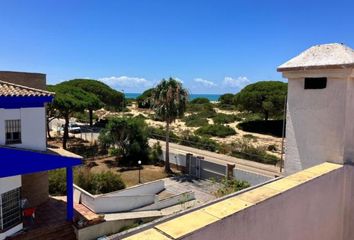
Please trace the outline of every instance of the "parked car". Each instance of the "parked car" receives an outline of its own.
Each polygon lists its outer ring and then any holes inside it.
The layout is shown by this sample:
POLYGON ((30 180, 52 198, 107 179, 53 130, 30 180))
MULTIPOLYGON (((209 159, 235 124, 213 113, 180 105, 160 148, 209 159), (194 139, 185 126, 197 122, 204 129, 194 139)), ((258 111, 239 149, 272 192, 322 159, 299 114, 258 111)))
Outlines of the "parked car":
MULTIPOLYGON (((81 133, 81 127, 76 123, 69 123, 68 129, 69 133, 81 133)), ((58 130, 61 132, 65 131, 64 130, 64 123, 58 130)))
POLYGON ((97 121, 94 125, 94 127, 102 128, 106 128, 104 127, 108 124, 108 120, 106 119, 101 119, 97 121))

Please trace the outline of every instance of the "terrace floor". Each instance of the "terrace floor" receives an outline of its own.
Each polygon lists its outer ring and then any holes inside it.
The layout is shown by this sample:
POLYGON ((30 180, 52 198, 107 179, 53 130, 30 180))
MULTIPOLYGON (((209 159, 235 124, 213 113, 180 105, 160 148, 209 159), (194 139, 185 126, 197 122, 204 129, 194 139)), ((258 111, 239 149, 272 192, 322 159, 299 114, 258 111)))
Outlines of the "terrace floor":
MULTIPOLYGON (((49 240, 53 239, 60 240, 72 240, 76 239, 76 237, 72 223, 66 221, 66 197, 50 197, 48 201, 36 208, 35 219, 34 225, 28 221, 24 220, 24 230, 18 233, 17 235, 10 238, 12 240, 27 240, 44 239, 49 240)), ((85 225, 89 225, 94 224, 98 222, 103 221, 98 215, 92 212, 81 204, 75 204, 75 222, 81 220, 85 225)))

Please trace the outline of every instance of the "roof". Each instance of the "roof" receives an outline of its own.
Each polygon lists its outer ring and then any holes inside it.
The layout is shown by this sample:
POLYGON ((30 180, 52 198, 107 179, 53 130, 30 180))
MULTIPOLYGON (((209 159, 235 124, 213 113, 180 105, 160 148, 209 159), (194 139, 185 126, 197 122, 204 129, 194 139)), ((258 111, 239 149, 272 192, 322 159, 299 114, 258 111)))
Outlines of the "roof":
POLYGON ((3 81, 0 80, 0 96, 5 97, 43 97, 54 96, 54 93, 52 92, 42 90, 28 87, 21 85, 19 85, 3 81))
POLYGON ((315 69, 332 68, 336 69, 341 68, 347 68, 354 67, 354 50, 346 45, 339 43, 332 43, 330 44, 316 45, 306 50, 297 56, 291 59, 285 63, 279 66, 277 70, 280 72, 296 70, 308 70, 315 69))
POLYGON ((25 150, 16 148, 4 147, 0 146, 0 177, 6 177, 25 174, 38 172, 50 170, 67 167, 71 167, 76 166, 81 164, 82 162, 81 158, 76 155, 74 158, 74 155, 69 157, 58 152, 54 153, 52 149, 44 152, 38 151, 25 150))

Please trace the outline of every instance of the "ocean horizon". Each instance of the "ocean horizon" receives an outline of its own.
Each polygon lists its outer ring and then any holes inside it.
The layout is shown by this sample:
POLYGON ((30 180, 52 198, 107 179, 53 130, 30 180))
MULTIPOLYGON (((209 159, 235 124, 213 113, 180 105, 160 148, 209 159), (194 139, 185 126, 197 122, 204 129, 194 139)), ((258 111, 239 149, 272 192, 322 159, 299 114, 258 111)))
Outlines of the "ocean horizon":
MULTIPOLYGON (((211 101, 218 101, 219 97, 223 94, 190 94, 189 96, 189 100, 192 100, 196 98, 206 98, 210 100, 211 101)), ((125 93, 126 98, 135 99, 143 93, 125 93)))

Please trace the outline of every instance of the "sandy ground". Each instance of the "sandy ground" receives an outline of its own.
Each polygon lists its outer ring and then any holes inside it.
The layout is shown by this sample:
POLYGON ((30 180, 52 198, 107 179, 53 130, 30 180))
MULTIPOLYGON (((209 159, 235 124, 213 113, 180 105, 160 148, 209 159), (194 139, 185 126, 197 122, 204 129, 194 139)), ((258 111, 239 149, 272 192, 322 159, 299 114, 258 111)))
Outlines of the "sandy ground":
MULTIPOLYGON (((235 123, 225 124, 236 130, 237 134, 235 135, 224 138, 220 138, 214 137, 210 138, 220 143, 229 144, 244 139, 244 135, 251 135, 255 137, 249 141, 256 146, 260 146, 267 147, 270 145, 275 145, 277 150, 276 152, 268 152, 279 156, 280 152, 282 139, 268 135, 246 132, 239 129, 235 126, 240 122, 233 122, 235 123)), ((96 111, 96 115, 100 117, 117 116, 127 115, 128 116, 135 116, 142 115, 146 117, 146 122, 149 126, 158 127, 164 127, 166 123, 152 120, 151 117, 153 115, 153 111, 148 109, 140 109, 134 104, 128 108, 130 112, 120 113, 112 113, 102 110, 96 111)), ((198 128, 194 127, 189 127, 185 125, 185 123, 178 119, 171 125, 171 129, 175 134, 180 135, 185 131, 193 132, 198 128)), ((215 108, 216 113, 235 114, 239 113, 238 111, 226 110, 222 110, 215 108)), ((213 119, 208 119, 209 123, 213 124, 213 119)))

